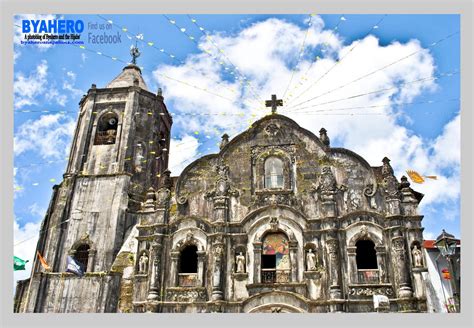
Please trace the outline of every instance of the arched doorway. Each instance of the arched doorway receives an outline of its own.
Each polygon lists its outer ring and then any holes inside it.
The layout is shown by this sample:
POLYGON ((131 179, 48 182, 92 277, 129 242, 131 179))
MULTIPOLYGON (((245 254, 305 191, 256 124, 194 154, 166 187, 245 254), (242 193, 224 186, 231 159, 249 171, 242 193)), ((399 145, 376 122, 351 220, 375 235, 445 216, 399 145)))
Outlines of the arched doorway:
POLYGON ((279 232, 275 233, 269 233, 264 237, 263 242, 261 264, 261 283, 285 283, 290 281, 290 274, 291 268, 290 264, 289 245, 288 238, 284 233, 279 232))

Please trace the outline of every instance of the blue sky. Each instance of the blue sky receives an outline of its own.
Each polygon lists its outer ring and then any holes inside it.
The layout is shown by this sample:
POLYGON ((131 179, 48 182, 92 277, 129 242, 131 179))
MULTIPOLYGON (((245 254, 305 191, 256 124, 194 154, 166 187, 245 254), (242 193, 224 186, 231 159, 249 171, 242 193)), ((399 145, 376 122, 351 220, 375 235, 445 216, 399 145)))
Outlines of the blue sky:
MULTIPOLYGON (((82 19, 87 25, 82 37, 85 49, 68 45, 41 46, 17 44, 22 36, 18 26, 15 36, 15 119, 14 123, 15 139, 15 254, 26 259, 32 259, 39 225, 50 200, 53 185, 60 182, 64 171, 80 98, 93 83, 102 88, 119 73, 125 64, 119 60, 130 61, 129 47, 137 41, 141 53, 138 62, 150 91, 155 91, 161 86, 169 110, 175 114, 172 133, 171 170, 175 176, 194 159, 208 153, 216 152, 220 137, 225 131, 233 137, 269 111, 261 108, 261 102, 275 92, 288 105, 278 110, 315 133, 323 126, 327 128, 333 146, 350 148, 365 157, 372 166, 379 166, 384 156, 388 155, 399 179, 406 169, 414 169, 425 175, 438 175, 438 180, 419 185, 412 184, 412 188, 426 194, 420 208, 427 238, 435 238, 442 228, 460 237, 459 203, 460 199, 460 134, 459 102, 460 92, 460 41, 459 32, 459 15, 191 15, 195 22, 185 15, 105 15, 65 15, 65 19, 82 19), (121 43, 96 45, 88 43, 89 23, 103 24, 109 19, 114 23, 104 33, 121 36, 121 43), (246 77, 251 86, 240 83, 234 76, 246 77), (369 95, 348 100, 342 99, 365 93, 369 95), (389 89, 381 94, 369 92, 389 89), (194 115, 211 112, 210 116, 194 115)), ((17 25, 22 19, 36 16, 16 17, 17 25)), ((19 275, 29 276, 29 270, 19 275)))

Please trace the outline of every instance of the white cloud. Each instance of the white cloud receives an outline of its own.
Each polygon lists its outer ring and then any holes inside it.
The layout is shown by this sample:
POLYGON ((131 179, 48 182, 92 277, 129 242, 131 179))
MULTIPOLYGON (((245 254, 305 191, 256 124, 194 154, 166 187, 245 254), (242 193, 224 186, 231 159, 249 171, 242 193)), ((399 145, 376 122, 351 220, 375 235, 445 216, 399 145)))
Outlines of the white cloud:
POLYGON ((28 105, 32 105, 37 104, 36 97, 40 95, 45 91, 45 87, 47 83, 47 79, 46 79, 48 68, 48 63, 43 59, 37 67, 35 71, 31 72, 30 75, 26 76, 21 72, 16 74, 14 84, 14 107, 18 109, 28 105))
POLYGON ((47 100, 51 103, 55 103, 63 107, 65 107, 68 98, 65 94, 61 93, 54 87, 49 87, 48 90, 45 95, 46 100, 47 100))
POLYGON ((67 71, 66 73, 66 77, 63 82, 62 88, 65 90, 69 91, 75 97, 81 96, 85 93, 81 90, 76 88, 74 84, 75 84, 76 78, 76 73, 75 73, 71 71, 67 71))
MULTIPOLYGON (((398 178, 408 169, 418 170, 423 174, 438 175, 439 179, 412 187, 426 194, 421 206, 459 197, 459 176, 454 173, 447 173, 446 168, 459 168, 458 145, 455 139, 458 120, 449 124, 442 135, 436 140, 426 140, 401 124, 398 118, 406 113, 400 103, 411 102, 419 95, 436 91, 437 86, 433 79, 436 69, 434 59, 429 50, 423 48, 418 40, 410 40, 404 43, 395 41, 387 45, 381 45, 376 37, 371 35, 343 46, 341 36, 325 29, 323 21, 317 16, 306 40, 306 49, 289 89, 286 105, 278 111, 294 119, 302 126, 317 134, 322 125, 326 128, 332 141, 337 140, 337 145, 356 151, 374 166, 379 166, 384 155, 390 157, 398 178), (347 97, 383 89, 389 89, 384 92, 343 100, 347 97), (328 115, 335 114, 355 114, 352 116, 328 115), (316 55, 322 57, 311 65, 316 55), (343 58, 337 65, 336 58, 343 58), (374 115, 360 115, 361 113, 378 114, 374 115), (423 80, 416 83, 408 83, 416 80, 423 80)), ((163 85, 167 101, 172 102, 174 111, 183 116, 175 116, 174 125, 189 133, 196 131, 208 134, 227 132, 230 136, 242 131, 257 118, 269 113, 269 109, 262 110, 262 101, 272 94, 282 97, 291 78, 306 29, 285 21, 272 18, 246 27, 236 35, 213 33, 210 39, 202 38, 199 42, 200 53, 189 55, 181 66, 161 65, 153 72, 158 85, 163 85), (211 43, 216 43, 239 71, 251 81, 251 87, 231 79, 229 74, 234 68, 211 43), (166 78, 163 74, 218 94, 231 100, 226 100, 166 78), (243 114, 242 118, 237 115, 190 116, 197 111, 212 114, 243 114), (213 60, 205 51, 211 52, 219 60, 213 60)))
POLYGON ((39 232, 41 224, 41 220, 34 222, 30 222, 21 227, 15 219, 14 226, 14 255, 24 260, 30 261, 26 265, 24 270, 18 271, 14 271, 14 283, 16 286, 16 281, 26 279, 30 277, 32 266, 34 260, 36 247, 39 235, 39 232))
POLYGON ((43 218, 46 212, 46 209, 41 207, 35 202, 36 203, 34 203, 28 207, 28 209, 33 216, 43 218))
POLYGON ((28 151, 32 151, 37 153, 43 158, 51 158, 58 159, 67 156, 75 126, 74 120, 62 114, 55 114, 53 115, 42 115, 38 120, 29 120, 20 126, 14 136, 14 152, 15 156, 19 155, 28 151))
POLYGON ((193 159, 196 159, 198 155, 198 151, 199 143, 197 139, 189 135, 185 135, 180 139, 171 139, 170 146, 169 168, 173 176, 178 176, 186 166, 191 163, 193 159))

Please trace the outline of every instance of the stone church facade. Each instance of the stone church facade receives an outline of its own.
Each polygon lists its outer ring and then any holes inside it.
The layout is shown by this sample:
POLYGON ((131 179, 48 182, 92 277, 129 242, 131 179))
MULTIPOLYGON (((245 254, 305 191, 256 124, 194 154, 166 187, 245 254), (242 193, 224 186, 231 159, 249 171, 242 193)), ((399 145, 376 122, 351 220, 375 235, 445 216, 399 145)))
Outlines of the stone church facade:
POLYGON ((139 68, 131 63, 105 88, 91 87, 82 100, 68 165, 62 183, 53 188, 53 195, 43 223, 37 249, 49 263, 51 270, 45 271, 36 259, 31 278, 18 283, 15 305, 15 312, 374 312, 373 295, 386 295, 383 310, 393 312, 426 312, 425 282, 426 272, 425 261, 417 255, 423 240, 422 216, 416 212, 423 195, 411 189, 406 177, 396 179, 388 158, 383 158, 381 166, 371 167, 362 157, 347 149, 331 147, 327 131, 322 128, 318 137, 287 117, 274 113, 255 122, 249 129, 230 140, 227 134, 223 136, 219 153, 207 155, 188 165, 178 177, 173 177, 167 167, 172 120, 160 91, 156 94, 148 91, 139 68), (68 254, 82 264, 86 272, 82 278, 65 271, 68 254))

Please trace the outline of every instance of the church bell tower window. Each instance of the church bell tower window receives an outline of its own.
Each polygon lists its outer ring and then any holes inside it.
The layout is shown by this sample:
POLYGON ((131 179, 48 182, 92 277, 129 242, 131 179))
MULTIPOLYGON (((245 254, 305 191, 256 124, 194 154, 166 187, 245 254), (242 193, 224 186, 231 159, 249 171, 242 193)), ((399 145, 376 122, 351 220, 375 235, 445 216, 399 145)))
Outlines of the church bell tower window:
POLYGON ((87 269, 89 257, 89 252, 90 248, 89 245, 85 244, 84 244, 82 245, 81 245, 77 248, 74 256, 75 260, 81 264, 83 269, 83 272, 87 272, 87 269))
POLYGON ((276 157, 270 157, 265 160, 265 189, 280 189, 284 187, 283 174, 283 164, 282 160, 276 157))
POLYGON ((95 138, 94 141, 94 145, 114 144, 116 139, 117 132, 118 126, 118 118, 116 114, 111 112, 108 112, 100 117, 98 121, 95 138))

